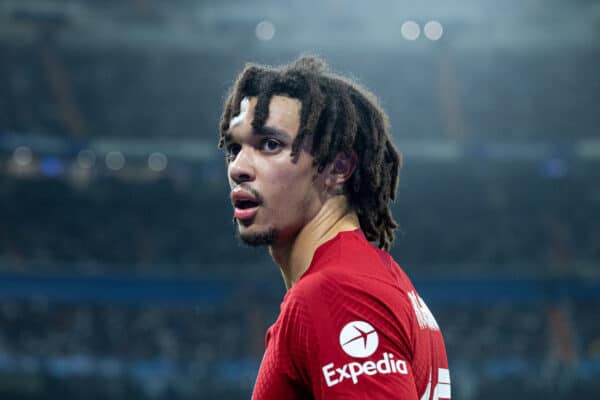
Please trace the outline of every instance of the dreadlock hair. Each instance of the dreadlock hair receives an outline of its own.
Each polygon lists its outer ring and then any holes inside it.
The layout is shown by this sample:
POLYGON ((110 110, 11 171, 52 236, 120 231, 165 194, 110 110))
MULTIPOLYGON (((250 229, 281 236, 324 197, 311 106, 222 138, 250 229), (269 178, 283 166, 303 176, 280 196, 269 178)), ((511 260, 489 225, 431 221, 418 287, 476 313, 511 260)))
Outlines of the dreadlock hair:
POLYGON ((261 129, 268 118, 270 101, 273 95, 283 95, 300 100, 302 104, 299 131, 292 145, 292 157, 297 156, 306 137, 313 136, 311 153, 319 173, 341 152, 348 154, 355 153, 358 159, 356 169, 344 186, 344 191, 351 206, 358 216, 361 228, 369 241, 376 242, 378 247, 388 251, 394 239, 394 231, 397 227, 388 204, 395 200, 401 166, 401 157, 390 139, 388 117, 380 106, 376 97, 360 85, 342 76, 330 72, 327 65, 319 57, 305 54, 292 63, 277 67, 247 64, 237 78, 226 99, 220 123, 220 135, 219 148, 223 147, 225 134, 229 128, 230 119, 240 113, 240 102, 245 97, 257 97, 252 127, 257 130, 261 129))

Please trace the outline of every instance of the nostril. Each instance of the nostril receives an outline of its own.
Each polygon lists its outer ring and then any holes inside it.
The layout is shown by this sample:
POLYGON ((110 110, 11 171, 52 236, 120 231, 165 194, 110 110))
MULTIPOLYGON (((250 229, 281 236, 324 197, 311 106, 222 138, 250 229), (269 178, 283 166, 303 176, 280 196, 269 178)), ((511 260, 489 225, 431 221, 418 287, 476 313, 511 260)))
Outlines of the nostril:
POLYGON ((239 180, 242 181, 249 181, 251 179, 249 174, 242 174, 239 176, 239 180))

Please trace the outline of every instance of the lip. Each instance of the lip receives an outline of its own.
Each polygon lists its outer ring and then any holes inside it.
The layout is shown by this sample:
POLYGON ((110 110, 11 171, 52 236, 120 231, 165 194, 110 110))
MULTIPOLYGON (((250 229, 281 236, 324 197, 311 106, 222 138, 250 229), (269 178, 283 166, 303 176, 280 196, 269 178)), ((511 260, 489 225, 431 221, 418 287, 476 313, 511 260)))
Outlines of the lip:
POLYGON ((234 217, 239 220, 247 220, 253 218, 256 214, 258 210, 258 206, 255 207, 243 209, 237 208, 234 209, 234 217))
POLYGON ((230 194, 231 200, 234 205, 238 201, 252 201, 258 203, 259 203, 258 199, 253 195, 249 192, 239 187, 235 187, 237 188, 232 189, 230 194))
POLYGON ((247 220, 253 218, 256 214, 260 205, 259 200, 252 194, 246 191, 241 188, 237 187, 232 190, 230 195, 232 204, 234 208, 234 217, 239 220, 247 220), (251 201, 257 204, 256 206, 248 208, 240 208, 236 207, 236 203, 241 201, 251 201))

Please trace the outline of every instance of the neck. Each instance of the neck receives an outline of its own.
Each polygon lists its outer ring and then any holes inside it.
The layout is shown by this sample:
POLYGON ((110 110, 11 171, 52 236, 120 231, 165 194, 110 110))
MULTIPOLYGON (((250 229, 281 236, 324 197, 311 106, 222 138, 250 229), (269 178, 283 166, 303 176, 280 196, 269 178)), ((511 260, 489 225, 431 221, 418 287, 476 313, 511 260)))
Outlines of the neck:
POLYGON ((336 236, 339 232, 353 230, 360 228, 358 217, 354 211, 348 207, 347 201, 344 196, 337 196, 327 200, 316 215, 309 221, 291 241, 270 245, 270 251, 271 255, 280 268, 286 288, 289 290, 300 278, 308 268, 318 247, 336 236))

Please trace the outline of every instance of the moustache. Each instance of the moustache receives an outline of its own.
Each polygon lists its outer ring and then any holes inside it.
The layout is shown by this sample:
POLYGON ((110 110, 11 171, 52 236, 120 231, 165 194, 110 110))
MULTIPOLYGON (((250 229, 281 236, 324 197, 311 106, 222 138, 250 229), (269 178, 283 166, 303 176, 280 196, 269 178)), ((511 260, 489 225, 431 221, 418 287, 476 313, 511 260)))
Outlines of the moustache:
POLYGON ((239 184, 235 187, 233 189, 239 188, 249 193, 256 199, 257 203, 262 204, 263 202, 263 198, 261 194, 255 189, 250 186, 251 185, 244 183, 240 183, 242 184, 239 184))

